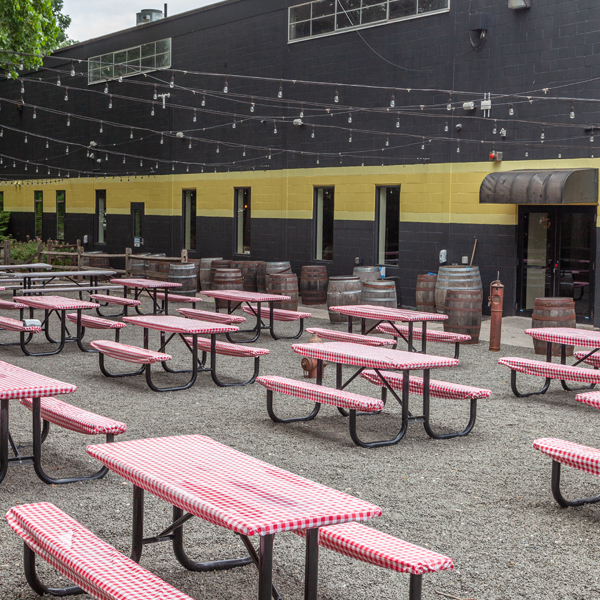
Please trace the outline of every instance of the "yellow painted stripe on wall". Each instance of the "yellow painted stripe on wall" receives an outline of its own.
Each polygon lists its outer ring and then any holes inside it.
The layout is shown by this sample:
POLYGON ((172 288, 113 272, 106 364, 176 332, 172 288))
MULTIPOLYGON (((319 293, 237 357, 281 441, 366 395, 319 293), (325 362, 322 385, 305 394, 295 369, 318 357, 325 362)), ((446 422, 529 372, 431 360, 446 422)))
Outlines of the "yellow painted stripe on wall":
POLYGON ((349 167, 232 173, 215 173, 129 178, 66 179, 58 182, 3 186, 5 211, 33 212, 34 190, 44 191, 44 212, 55 212, 56 190, 65 190, 68 213, 94 214, 96 190, 106 190, 108 214, 130 215, 130 202, 144 202, 147 215, 181 217, 183 189, 195 189, 197 193, 197 216, 233 218, 234 214, 234 188, 251 187, 251 218, 312 219, 315 187, 335 187, 335 219, 374 221, 376 186, 401 186, 401 221, 408 222, 501 224, 517 224, 518 207, 514 205, 479 204, 479 190, 482 181, 489 172, 523 169, 582 168, 600 168, 600 159, 567 160, 461 163, 400 165, 384 167, 349 167))

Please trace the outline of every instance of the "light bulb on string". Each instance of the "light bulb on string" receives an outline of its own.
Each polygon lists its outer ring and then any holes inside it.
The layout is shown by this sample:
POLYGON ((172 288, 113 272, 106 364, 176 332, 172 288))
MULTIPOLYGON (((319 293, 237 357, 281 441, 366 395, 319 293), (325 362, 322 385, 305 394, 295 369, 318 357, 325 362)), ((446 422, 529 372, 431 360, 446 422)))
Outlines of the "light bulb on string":
POLYGON ((74 63, 71 63, 71 67, 70 72, 71 77, 73 77, 75 76, 75 72, 74 63))
POLYGON ((349 124, 351 124, 353 120, 352 117, 352 113, 349 113, 348 118, 347 120, 349 124))
POLYGON ((140 167, 143 167, 143 161, 144 160, 140 159, 140 167))
POLYGON ((510 99, 511 100, 509 108, 509 116, 514 116, 514 108, 512 100, 512 95, 510 99))
POLYGON ((280 83, 279 89, 277 95, 277 96, 279 99, 283 98, 283 96, 282 83, 280 83))
POLYGON ((337 89, 335 91, 334 99, 334 103, 339 103, 339 93, 337 89))
POLYGON ((122 71, 119 71, 118 82, 121 83, 122 83, 123 79, 122 71))
POLYGON ((99 133, 103 134, 103 121, 101 121, 100 124, 99 133))
POLYGON ((190 138, 188 146, 189 149, 192 149, 192 142, 191 138, 190 138))
POLYGON ((160 143, 162 146, 164 143, 164 138, 163 134, 161 134, 160 143))
POLYGON ((124 155, 123 158, 122 164, 126 164, 126 158, 124 155))
POLYGON ((13 168, 16 168, 16 163, 13 159, 13 168))
POLYGON ((69 147, 67 144, 65 153, 68 154, 69 154, 69 147))
POLYGON ((497 125, 496 121, 494 121, 494 125, 492 131, 492 132, 494 135, 497 134, 497 125))
POLYGON ((229 89, 228 88, 228 78, 226 77, 223 89, 223 93, 228 93, 229 89))
POLYGON ((50 148, 49 147, 49 143, 47 139, 46 141, 46 149, 50 148))
POLYGON ((458 144, 457 147, 456 152, 459 153, 460 153, 460 147, 458 144))
POLYGON ((319 155, 317 155, 316 162, 316 164, 320 164, 320 159, 319 155))
POLYGON ((243 157, 247 156, 246 155, 246 148, 244 145, 243 152, 243 157))
POLYGON ((47 174, 50 175, 51 173, 50 168, 48 168, 48 170, 47 174))
POLYGON ((153 96, 153 100, 157 100, 158 99, 157 88, 155 84, 154 89, 153 96))
POLYGON ((157 161, 155 165, 155 170, 158 170, 159 168, 159 164, 157 161))
POLYGON ((545 138, 545 133, 544 129, 541 130, 540 139, 543 141, 545 138))
POLYGON ((36 165, 36 174, 39 173, 39 167, 40 166, 36 165))
POLYGON ((152 103, 151 112, 151 116, 155 116, 155 108, 154 103, 152 103))
POLYGON ((315 131, 313 127, 311 134, 311 138, 314 139, 315 137, 315 131))
POLYGON ((423 138, 421 146, 421 150, 425 150, 425 143, 423 138))
POLYGON ((446 120, 444 127, 444 131, 447 132, 449 131, 449 126, 447 121, 446 120))
POLYGON ((270 150, 269 148, 268 160, 271 160, 272 158, 271 148, 270 150))
POLYGON ((385 143, 386 147, 389 147, 390 144, 389 140, 389 136, 387 139, 386 137, 386 141, 385 143))
POLYGON ((20 71, 22 71, 24 67, 22 59, 21 58, 19 62, 18 69, 20 71))
POLYGON ((21 79, 21 86, 20 93, 23 94, 25 93, 24 83, 21 79))
POLYGON ((2 127, 0 130, 0 137, 3 137, 4 133, 4 131, 2 127))
POLYGON ((398 114, 396 122, 396 128, 400 129, 400 115, 398 114))
POLYGON ((525 152, 525 157, 528 158, 529 156, 529 152, 527 146, 525 152))
POLYGON ((109 99, 109 103, 108 108, 111 109, 112 109, 113 105, 112 99, 112 95, 110 95, 109 99))
POLYGON ((108 162, 109 160, 109 156, 107 152, 105 155, 105 162, 108 162))
POLYGON ((570 119, 574 119, 575 117, 574 104, 572 103, 570 108, 570 112, 569 115, 570 119))
POLYGON ((34 107, 32 118, 35 119, 37 118, 36 108, 34 107))
POLYGON ((276 134, 277 134, 278 130, 277 132, 277 125, 275 121, 274 124, 274 129, 273 133, 276 134))
POLYGON ((300 114, 299 113, 299 118, 304 118, 304 113, 305 115, 303 107, 301 107, 300 114))
POLYGON ((27 162, 24 167, 25 172, 26 170, 27 172, 28 168, 27 162))
POLYGON ((175 169, 175 166, 173 162, 172 164, 172 171, 176 170, 175 169))
POLYGON ((60 87, 61 85, 60 75, 57 76, 57 81, 56 85, 60 87))
POLYGON ((350 132, 348 141, 351 143, 352 141, 352 132, 350 132))
POLYGON ((133 139, 134 137, 133 129, 131 127, 130 132, 130 139, 133 139))
POLYGON ((70 118, 70 114, 69 113, 66 125, 69 127, 71 124, 70 118))
POLYGON ((234 115, 234 119, 232 124, 232 128, 235 129, 236 129, 237 125, 236 119, 234 115))
POLYGON ((189 163, 186 167, 186 172, 189 173, 189 163))
POLYGON ((197 114, 196 109, 194 109, 193 118, 193 122, 196 123, 197 121, 197 114))
POLYGON ((558 154, 558 158, 560 159, 562 158, 562 154, 559 150, 558 154))
POLYGON ((255 102, 251 102, 250 108, 250 112, 253 113, 255 112, 255 102))
POLYGON ((452 109, 452 97, 450 96, 447 103, 446 107, 447 111, 451 111, 452 109))
POLYGON ((202 101, 201 102, 201 106, 204 107, 206 106, 206 97, 203 93, 202 101))
POLYGON ((29 143, 28 142, 28 138, 27 134, 25 134, 24 141, 25 144, 29 143))
POLYGON ((393 108, 394 108, 396 104, 395 101, 395 95, 393 92, 390 101, 390 107, 393 108))
POLYGON ((170 80, 169 85, 170 88, 174 88, 175 84, 174 78, 174 74, 172 71, 172 76, 170 80))
POLYGON ((108 94, 109 93, 109 89, 108 82, 106 82, 104 88, 104 94, 108 94))
POLYGON ((217 144, 216 151, 217 154, 221 153, 220 152, 220 146, 221 145, 217 144))
POLYGON ((589 139, 590 143, 593 143, 594 141, 594 135, 593 133, 591 134, 589 139))
POLYGON ((68 96, 68 88, 65 88, 65 93, 64 100, 67 101, 68 101, 69 97, 68 96))

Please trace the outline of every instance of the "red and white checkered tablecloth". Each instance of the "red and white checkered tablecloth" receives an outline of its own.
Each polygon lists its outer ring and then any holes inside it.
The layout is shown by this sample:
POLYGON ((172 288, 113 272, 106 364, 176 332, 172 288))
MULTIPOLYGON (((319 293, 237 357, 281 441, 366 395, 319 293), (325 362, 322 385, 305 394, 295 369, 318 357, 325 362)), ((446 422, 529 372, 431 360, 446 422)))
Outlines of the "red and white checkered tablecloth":
POLYGON ((146 279, 139 279, 135 278, 125 279, 127 278, 120 279, 116 279, 111 279, 110 282, 114 284, 121 285, 125 287, 131 287, 151 289, 156 288, 161 289, 182 287, 182 283, 178 283, 146 279))
POLYGON ((214 524, 243 535, 264 535, 354 521, 363 521, 381 515, 381 508, 362 500, 291 473, 249 456, 204 436, 188 435, 182 436, 138 440, 89 446, 87 450, 89 455, 99 460, 113 471, 138 486, 175 506, 214 524))
POLYGON ((600 477, 600 450, 575 443, 563 440, 552 438, 540 438, 533 441, 533 448, 538 450, 547 455, 558 462, 600 477))
POLYGON ((194 320, 176 316, 152 315, 147 316, 125 317, 121 320, 125 322, 151 329, 173 333, 192 334, 201 334, 226 333, 235 332, 239 330, 237 326, 194 320))
POLYGON ((18 302, 37 309, 58 310, 69 310, 90 309, 97 308, 97 303, 57 296, 22 296, 17 297, 18 302))
POLYGON ((349 305, 347 306, 332 306, 329 310, 354 317, 372 319, 383 321, 413 322, 434 321, 438 321, 447 320, 448 316, 443 314, 416 311, 373 306, 374 305, 349 305))
POLYGON ((63 382, 20 368, 0 360, 0 399, 19 399, 31 397, 54 396, 52 395, 71 393, 77 390, 77 386, 63 382))
POLYGON ((534 338, 543 341, 561 344, 589 347, 600 347, 600 332, 582 329, 568 328, 531 328, 525 330, 525 334, 529 335, 534 338))
POLYGON ((298 354, 312 358, 350 365, 381 369, 410 370, 417 370, 456 366, 460 362, 456 359, 415 353, 379 347, 374 347, 358 344, 337 342, 318 344, 295 344, 291 346, 292 350, 298 354))
POLYGON ((202 291, 203 295, 224 300, 228 300, 236 302, 277 302, 291 299, 289 296, 266 294, 256 292, 236 290, 214 290, 210 291, 202 291))

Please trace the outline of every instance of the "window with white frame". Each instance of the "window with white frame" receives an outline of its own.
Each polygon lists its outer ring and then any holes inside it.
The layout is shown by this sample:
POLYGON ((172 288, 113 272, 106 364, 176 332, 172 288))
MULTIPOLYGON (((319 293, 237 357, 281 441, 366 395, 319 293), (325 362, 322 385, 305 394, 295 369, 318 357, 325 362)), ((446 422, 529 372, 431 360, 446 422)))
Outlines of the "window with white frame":
POLYGON ((165 39, 118 51, 90 58, 88 64, 88 84, 94 84, 120 78, 128 77, 155 70, 171 68, 171 38, 165 39))
POLYGON ((290 42, 318 36, 329 35, 351 29, 356 29, 384 24, 394 21, 418 17, 449 10, 449 0, 314 0, 314 1, 290 7, 289 12, 289 23, 288 38, 290 42))
POLYGON ((379 186, 376 191, 377 215, 377 259, 379 265, 398 265, 399 239, 400 199, 400 186, 379 186))

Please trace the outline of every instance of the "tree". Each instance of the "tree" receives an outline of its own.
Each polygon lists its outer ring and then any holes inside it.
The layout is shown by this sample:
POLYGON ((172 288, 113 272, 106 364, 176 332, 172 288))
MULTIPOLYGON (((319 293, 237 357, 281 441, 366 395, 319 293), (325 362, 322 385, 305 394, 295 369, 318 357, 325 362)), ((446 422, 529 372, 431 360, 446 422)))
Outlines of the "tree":
POLYGON ((61 25, 69 26, 70 18, 60 13, 63 4, 63 0, 1 0, 0 5, 0 68, 6 72, 8 77, 16 78, 20 69, 32 70, 42 66, 43 57, 49 54, 60 45, 60 40, 66 41, 67 37, 61 25))
POLYGON ((51 0, 52 9, 58 25, 61 31, 57 40, 57 47, 61 48, 78 42, 69 38, 66 32, 71 23, 71 17, 62 13, 63 9, 64 0, 51 0))

